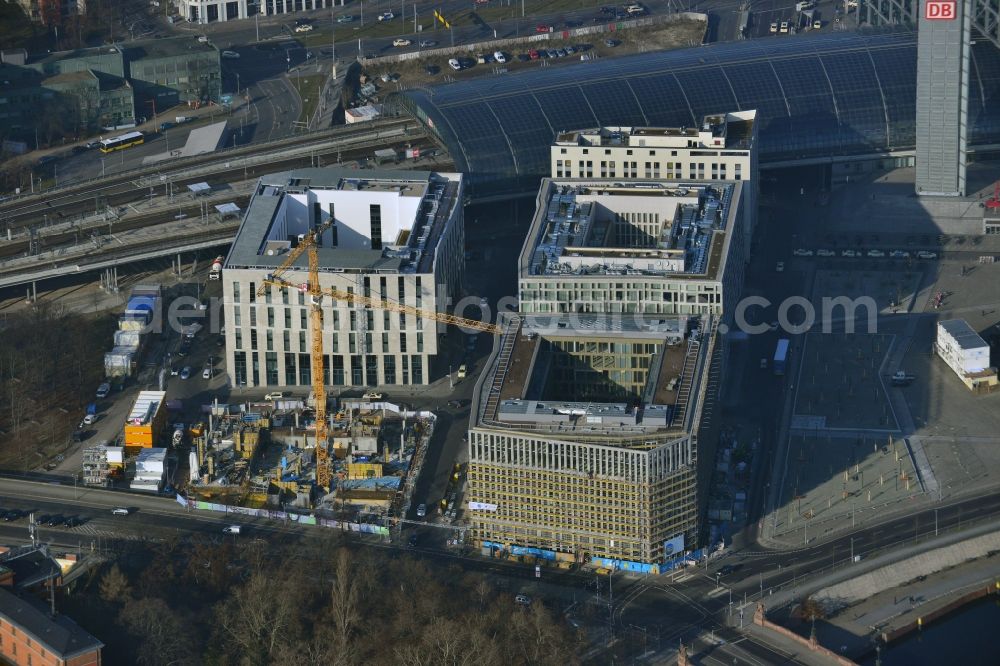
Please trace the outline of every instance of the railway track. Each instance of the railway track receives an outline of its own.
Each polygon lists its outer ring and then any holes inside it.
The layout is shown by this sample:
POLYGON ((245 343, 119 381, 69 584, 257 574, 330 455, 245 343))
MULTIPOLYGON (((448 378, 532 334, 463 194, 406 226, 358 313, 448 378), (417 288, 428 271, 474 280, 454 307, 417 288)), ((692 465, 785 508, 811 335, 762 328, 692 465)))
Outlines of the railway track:
MULTIPOLYGON (((179 213, 189 220, 201 215, 202 207, 201 202, 195 199, 188 199, 155 212, 122 218, 113 223, 113 233, 119 233, 145 228, 176 221, 179 213)), ((37 239, 39 251, 49 252, 63 248, 74 247, 87 240, 92 232, 104 235, 99 229, 105 225, 96 223, 81 229, 66 229, 50 233, 40 230, 37 239)), ((208 182, 211 186, 243 179, 244 168, 240 166, 230 168, 209 176, 189 177, 188 182, 208 182)), ((0 260, 27 255, 31 243, 27 235, 8 242, 0 241, 0 260)), ((350 149, 327 149, 316 153, 312 158, 334 158, 339 154, 342 162, 354 161, 370 153, 370 147, 350 149)), ((258 173, 279 171, 308 165, 311 158, 307 156, 287 159, 262 165, 265 169, 258 168, 258 173)), ((147 188, 136 189, 131 190, 107 201, 107 205, 114 206, 145 197, 147 188)), ((57 262, 63 264, 74 260, 51 257, 48 261, 42 260, 34 268, 41 268, 57 262)), ((109 256, 128 256, 129 248, 122 248, 119 254, 110 248, 101 252, 102 259, 109 256)), ((244 209, 249 201, 249 195, 232 196, 231 201, 244 209)), ((24 270, 25 265, 0 268, 0 275, 24 270)), ((430 140, 412 140, 414 147, 425 148, 431 146, 430 140)), ((185 184, 184 178, 174 181, 175 186, 185 184)), ((237 221, 229 232, 238 225, 237 221)))
MULTIPOLYGON (((137 181, 150 176, 163 176, 177 188, 196 182, 207 182, 212 185, 231 179, 237 174, 270 172, 291 166, 301 166, 302 161, 309 161, 311 157, 281 158, 243 168, 226 168, 226 164, 252 157, 260 158, 262 152, 285 150, 317 143, 316 155, 327 157, 338 152, 346 153, 357 147, 388 138, 384 134, 397 132, 405 126, 415 128, 414 134, 405 137, 414 142, 421 140, 423 136, 415 127, 414 121, 398 120, 385 121, 361 131, 354 128, 332 130, 321 135, 293 141, 287 139, 266 144, 257 144, 171 163, 167 172, 163 165, 139 169, 126 175, 117 175, 83 184, 33 195, 0 205, 0 226, 16 230, 40 223, 44 225, 65 222, 86 215, 82 210, 89 210, 92 200, 95 207, 120 205, 144 197, 148 187, 137 186, 137 181), (207 167, 218 164, 221 170, 210 174, 186 176, 192 169, 207 167)), ((402 139, 403 135, 395 134, 392 142, 402 139)))

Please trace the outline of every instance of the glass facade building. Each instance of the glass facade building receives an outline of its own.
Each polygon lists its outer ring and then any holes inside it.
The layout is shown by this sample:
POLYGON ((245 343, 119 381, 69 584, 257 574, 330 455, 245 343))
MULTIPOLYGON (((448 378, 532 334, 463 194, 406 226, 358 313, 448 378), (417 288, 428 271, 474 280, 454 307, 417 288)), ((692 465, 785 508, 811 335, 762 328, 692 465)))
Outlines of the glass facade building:
MULTIPOLYGON (((466 173, 475 188, 477 195, 535 189, 541 176, 550 175, 550 145, 560 131, 603 126, 695 127, 708 114, 739 110, 757 109, 758 153, 761 164, 790 160, 818 160, 913 149, 915 145, 917 36, 913 31, 858 33, 844 31, 727 43, 584 62, 406 91, 394 97, 399 106, 437 134, 453 155, 457 170, 466 173)), ((968 134, 970 146, 1000 143, 1000 51, 982 39, 971 50, 968 134)))

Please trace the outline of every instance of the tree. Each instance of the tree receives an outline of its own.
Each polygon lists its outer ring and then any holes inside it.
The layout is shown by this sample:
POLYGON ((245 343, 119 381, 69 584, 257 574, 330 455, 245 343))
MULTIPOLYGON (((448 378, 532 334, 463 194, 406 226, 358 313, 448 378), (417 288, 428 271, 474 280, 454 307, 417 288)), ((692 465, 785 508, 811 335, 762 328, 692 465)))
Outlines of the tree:
POLYGON ((134 600, 130 600, 121 611, 122 622, 137 639, 137 661, 152 666, 175 666, 183 664, 195 664, 199 662, 192 651, 190 639, 185 635, 189 633, 182 621, 183 614, 174 612, 164 600, 153 597, 134 600))
POLYGON ((224 637, 229 640, 244 663, 253 664, 271 663, 271 657, 281 651, 282 641, 293 641, 300 610, 298 600, 300 590, 299 581, 287 578, 277 579, 272 572, 265 573, 257 571, 242 586, 235 588, 231 596, 218 607, 217 617, 220 630, 224 637))
POLYGON ((358 587, 353 575, 349 551, 345 547, 338 550, 334 580, 331 591, 330 612, 333 621, 334 637, 339 651, 346 650, 350 643, 351 635, 361 618, 357 605, 359 600, 358 587))
POLYGON ((132 590, 127 577, 121 570, 116 563, 102 576, 99 586, 99 593, 101 598, 108 603, 119 604, 123 604, 130 598, 132 590))

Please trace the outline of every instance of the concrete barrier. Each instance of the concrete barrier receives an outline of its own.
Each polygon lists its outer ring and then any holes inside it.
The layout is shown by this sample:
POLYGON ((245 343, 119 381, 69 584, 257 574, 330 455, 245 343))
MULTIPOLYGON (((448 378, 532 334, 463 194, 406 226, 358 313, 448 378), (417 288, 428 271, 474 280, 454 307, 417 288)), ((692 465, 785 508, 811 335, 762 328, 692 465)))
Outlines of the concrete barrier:
POLYGON ((649 17, 626 21, 610 23, 520 37, 485 41, 448 47, 442 47, 369 58, 358 57, 361 65, 373 67, 426 58, 445 58, 455 55, 467 55, 471 53, 492 52, 510 47, 540 44, 553 40, 569 40, 590 35, 613 34, 621 31, 639 27, 668 24, 684 20, 704 21, 707 27, 708 17, 705 13, 683 12, 675 14, 649 17))

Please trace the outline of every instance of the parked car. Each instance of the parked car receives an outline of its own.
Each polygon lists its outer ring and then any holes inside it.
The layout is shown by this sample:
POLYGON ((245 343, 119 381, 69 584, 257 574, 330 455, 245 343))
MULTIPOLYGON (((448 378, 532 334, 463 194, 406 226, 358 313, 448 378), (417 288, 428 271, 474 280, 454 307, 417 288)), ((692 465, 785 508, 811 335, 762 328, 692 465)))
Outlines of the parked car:
POLYGON ((836 252, 831 250, 825 249, 821 249, 816 252, 817 256, 824 257, 832 257, 836 256, 836 252))
POLYGON ((378 392, 372 391, 367 391, 362 397, 366 400, 383 400, 383 394, 378 392))
POLYGON ((538 51, 536 49, 532 49, 528 52, 528 56, 530 60, 538 60, 540 56, 538 51))
POLYGON ((169 122, 164 122, 160 124, 159 129, 161 132, 169 129, 175 127, 175 123, 169 122))
POLYGON ((23 516, 22 512, 18 510, 11 510, 6 512, 3 516, 4 522, 10 522, 18 520, 23 516))
POLYGON ((461 379, 465 378, 467 375, 467 365, 462 363, 459 367, 457 375, 458 378, 461 379))
POLYGON ((848 249, 841 252, 841 257, 855 258, 859 256, 859 254, 857 251, 848 249))
POLYGON ((49 519, 45 524, 50 527, 57 527, 63 525, 66 519, 61 515, 57 514, 49 517, 49 519))
POLYGON ((171 366, 170 371, 170 375, 172 376, 176 376, 180 373, 180 368, 177 366, 171 366))
POLYGON ((343 15, 337 18, 337 23, 341 23, 340 24, 353 22, 356 18, 352 15, 343 15))
POLYGON ((522 606, 530 606, 532 602, 531 598, 527 595, 523 594, 518 594, 515 598, 515 603, 522 606))
POLYGON ((416 547, 418 543, 419 539, 417 534, 411 534, 408 540, 408 543, 409 547, 416 547))
POLYGON ((448 64, 452 69, 456 71, 460 71, 463 67, 459 60, 453 58, 448 60, 448 64))
POLYGON ((813 256, 813 251, 806 249, 798 248, 793 251, 793 255, 803 257, 809 257, 813 256))
POLYGON ((916 254, 917 257, 921 259, 936 259, 938 255, 934 252, 926 251, 918 251, 916 254))
POLYGON ((270 392, 264 395, 264 399, 269 401, 278 400, 284 398, 284 393, 280 391, 276 391, 274 392, 270 392))
POLYGON ((771 22, 769 32, 772 34, 777 34, 778 30, 778 22, 771 22))
POLYGON ((180 379, 185 380, 189 379, 191 375, 191 369, 189 366, 185 366, 180 373, 180 379))
POLYGON ((94 424, 98 417, 94 414, 86 414, 83 419, 81 425, 90 425, 94 424))
POLYGON ((498 63, 503 64, 507 63, 507 56, 501 51, 496 51, 493 55, 494 60, 498 63))
POLYGON ((47 514, 42 514, 35 517, 35 525, 46 525, 49 521, 51 519, 51 515, 47 514))
POLYGON ((606 47, 612 48, 618 46, 621 42, 618 40, 610 38, 607 38, 604 43, 606 47))
POLYGON ((422 503, 418 505, 416 512, 417 518, 421 518, 425 517, 427 512, 427 505, 422 503))
POLYGON ((295 27, 295 33, 302 33, 309 32, 313 30, 313 26, 310 24, 300 24, 295 27))
POLYGON ((872 249, 867 252, 867 256, 871 258, 881 258, 886 256, 884 251, 876 249, 872 249))
POLYGON ((386 11, 378 16, 378 22, 386 22, 390 21, 394 19, 394 14, 390 11, 386 11))
POLYGON ((231 525, 223 528, 223 533, 228 534, 237 535, 241 533, 241 525, 231 525))
POLYGON ((910 258, 910 253, 906 251, 898 250, 894 250, 889 254, 893 258, 910 258))
POLYGON ((542 24, 538 24, 536 27, 536 33, 543 34, 552 32, 552 27, 548 25, 542 24))
POLYGON ((105 382, 105 383, 100 384, 96 392, 96 397, 102 399, 107 397, 110 392, 111 388, 110 383, 105 382))
POLYGON ((208 380, 212 378, 213 373, 213 369, 210 367, 203 368, 202 377, 204 380, 208 380))
POLYGON ((404 47, 409 46, 413 43, 411 40, 404 38, 396 38, 393 42, 393 47, 404 47))
POLYGON ((221 52, 221 57, 229 59, 239 59, 241 55, 237 52, 229 50, 225 50, 221 52))

